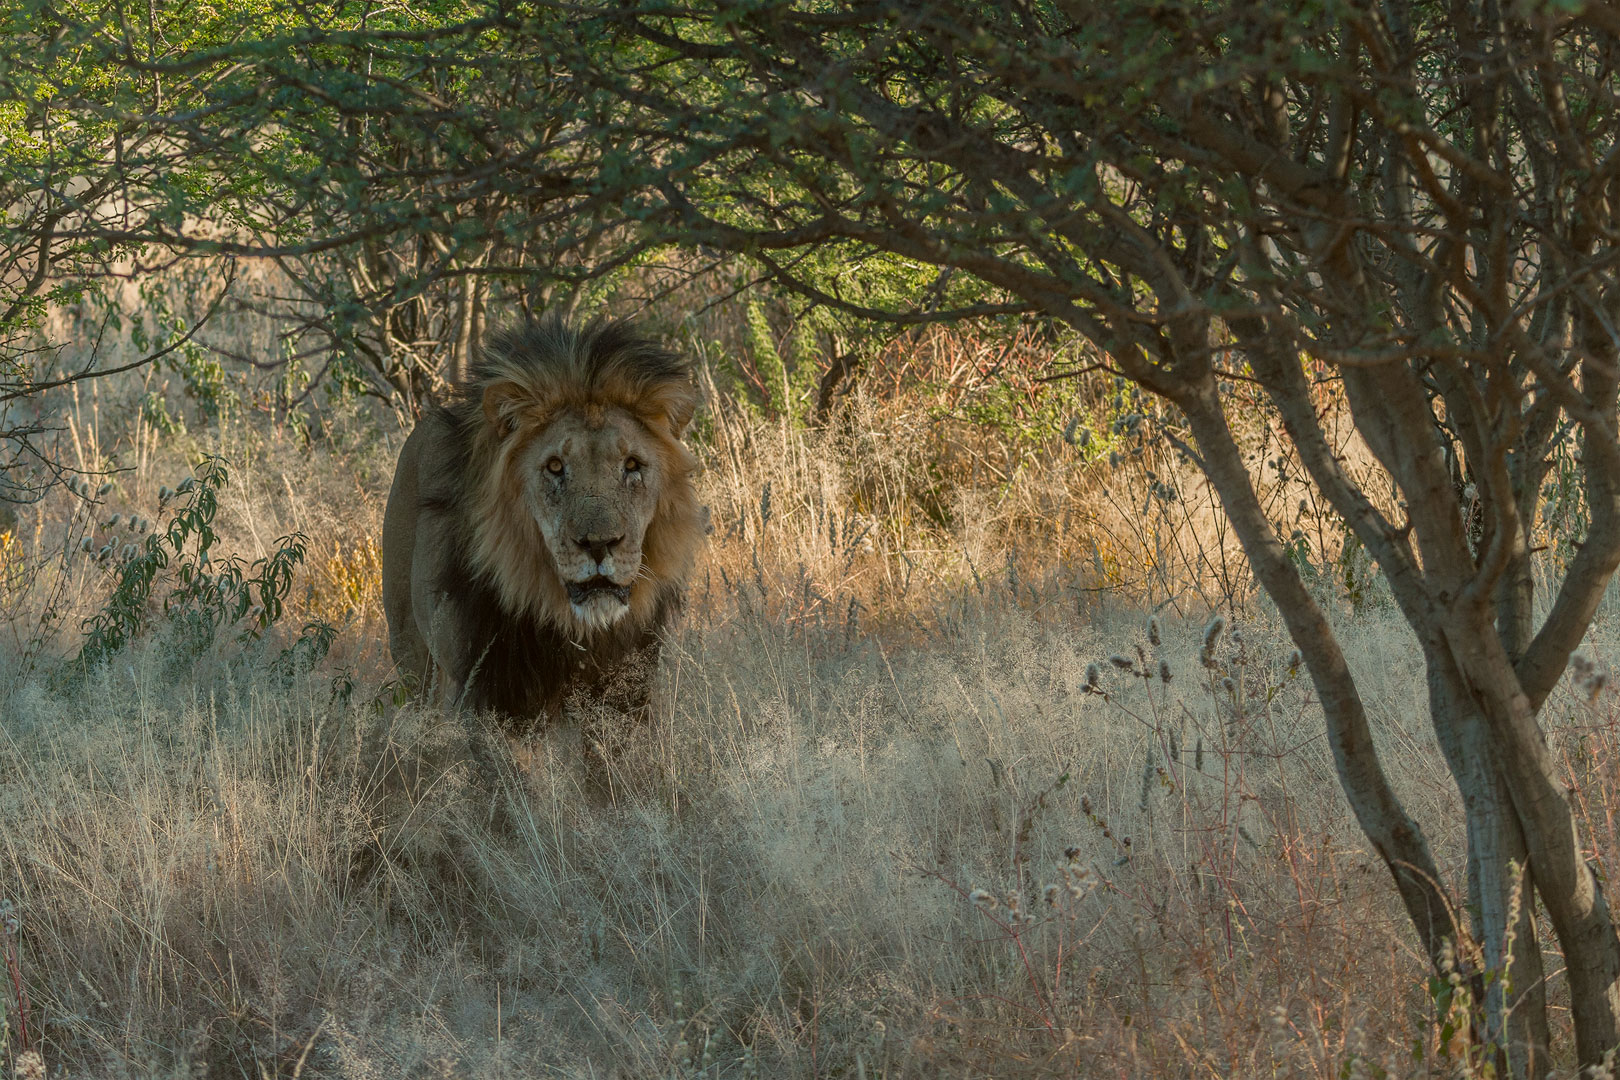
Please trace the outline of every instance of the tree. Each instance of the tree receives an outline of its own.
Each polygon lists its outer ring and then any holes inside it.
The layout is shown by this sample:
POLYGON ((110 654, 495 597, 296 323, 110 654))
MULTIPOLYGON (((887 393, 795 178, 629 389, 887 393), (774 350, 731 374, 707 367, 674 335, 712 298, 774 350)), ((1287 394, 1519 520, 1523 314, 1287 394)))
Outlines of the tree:
MULTIPOLYGON (((1620 144, 1616 143, 1620 8, 1605 2, 1411 4, 1308 0, 1262 5, 1190 0, 985 4, 907 0, 821 4, 751 1, 578 8, 583 46, 565 52, 578 79, 627 104, 603 136, 638 148, 643 192, 625 205, 658 238, 749 255, 785 289, 838 305, 795 269, 801 254, 888 255, 975 279, 1095 341, 1119 372, 1172 404, 1254 567, 1310 667, 1346 794, 1438 971, 1461 964, 1485 1005, 1484 1039, 1519 1076, 1549 1068, 1544 965, 1532 926, 1537 896, 1565 953, 1579 1062, 1597 1067, 1620 1045, 1620 940, 1537 721, 1620 560, 1620 440, 1617 436, 1620 144), (1434 728, 1467 810, 1470 930, 1459 924, 1422 831, 1392 791, 1373 744, 1362 700, 1332 628, 1260 507, 1218 385, 1250 379, 1263 391, 1311 479, 1380 566, 1424 653, 1434 728), (1538 620, 1531 555, 1542 486, 1556 455, 1575 445, 1590 524, 1538 620), (1399 492, 1399 509, 1387 513, 1336 457, 1312 400, 1313 379, 1341 385, 1356 427, 1399 492)), ((960 313, 891 311, 901 321, 960 313)))

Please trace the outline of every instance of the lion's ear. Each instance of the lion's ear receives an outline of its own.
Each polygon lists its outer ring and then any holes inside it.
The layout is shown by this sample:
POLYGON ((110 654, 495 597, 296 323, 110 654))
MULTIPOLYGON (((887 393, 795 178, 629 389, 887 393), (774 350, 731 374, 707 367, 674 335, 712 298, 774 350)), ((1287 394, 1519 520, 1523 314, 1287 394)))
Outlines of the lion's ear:
POLYGON ((673 435, 677 439, 681 438, 694 417, 696 404, 695 399, 689 398, 680 402, 677 407, 671 410, 669 414, 669 419, 673 435))
POLYGON ((679 387, 675 393, 667 395, 663 403, 665 414, 668 420, 673 436, 677 439, 681 438, 694 416, 698 400, 695 388, 688 383, 679 387))
POLYGON ((516 426, 516 415, 529 399, 524 390, 512 381, 493 382, 486 387, 483 396, 483 409, 487 420, 500 438, 508 436, 516 426))

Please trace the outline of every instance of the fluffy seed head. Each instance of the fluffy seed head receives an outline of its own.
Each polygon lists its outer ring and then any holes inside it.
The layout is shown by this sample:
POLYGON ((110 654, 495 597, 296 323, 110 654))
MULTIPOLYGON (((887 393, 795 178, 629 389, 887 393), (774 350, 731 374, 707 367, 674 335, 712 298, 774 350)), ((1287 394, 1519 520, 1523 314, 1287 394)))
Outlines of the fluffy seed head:
POLYGON ((13 1076, 18 1080, 46 1080, 48 1075, 47 1068, 43 1057, 38 1050, 26 1050, 16 1056, 13 1069, 13 1076))

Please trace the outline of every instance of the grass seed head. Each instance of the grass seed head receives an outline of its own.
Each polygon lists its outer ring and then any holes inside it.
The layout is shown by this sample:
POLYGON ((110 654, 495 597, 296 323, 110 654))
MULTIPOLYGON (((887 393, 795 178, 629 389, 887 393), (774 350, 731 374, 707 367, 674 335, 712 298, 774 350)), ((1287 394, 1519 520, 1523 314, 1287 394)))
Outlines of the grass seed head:
POLYGON ((13 1075, 16 1080, 46 1080, 48 1074, 46 1065, 42 1055, 36 1050, 27 1050, 17 1055, 13 1068, 13 1075))
POLYGON ((1161 682, 1167 684, 1172 680, 1172 674, 1170 666, 1166 660, 1160 659, 1158 666, 1158 673, 1161 682))
POLYGON ((1202 644, 1199 658, 1202 665, 1207 668, 1215 667, 1214 651, 1220 636, 1224 630, 1226 624, 1223 616, 1216 614, 1206 623, 1202 636, 1202 644))

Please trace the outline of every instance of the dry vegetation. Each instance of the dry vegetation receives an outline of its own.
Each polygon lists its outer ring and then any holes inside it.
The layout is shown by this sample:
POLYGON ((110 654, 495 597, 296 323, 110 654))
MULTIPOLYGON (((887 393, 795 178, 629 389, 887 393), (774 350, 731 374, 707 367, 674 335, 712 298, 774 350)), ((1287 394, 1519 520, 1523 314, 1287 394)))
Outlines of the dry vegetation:
MULTIPOLYGON (((400 427, 360 406, 327 409, 315 433, 247 405, 185 433, 160 434, 137 409, 150 385, 104 386, 62 399, 72 461, 112 486, 87 500, 62 489, 24 514, 0 554, 0 884, 5 896, 5 1064, 26 1075, 32 1050, 72 1076, 452 1077, 1455 1076, 1436 992, 1388 881, 1345 811, 1309 688, 1199 485, 1152 428, 1151 412, 1102 383, 1058 401, 1020 373, 1019 353, 944 334, 907 342, 825 428, 796 426, 714 392, 700 439, 716 533, 666 654, 660 722, 631 736, 610 797, 585 790, 576 728, 519 744, 395 699, 386 653, 374 544, 400 427), (293 531, 309 539, 284 615, 260 643, 240 644, 232 626, 199 651, 157 616, 134 644, 79 678, 62 661, 78 651, 81 621, 108 601, 130 514, 149 519, 204 451, 232 465, 217 521, 221 551, 260 559, 293 531), (312 619, 339 627, 329 653, 312 668, 271 662, 312 619)), ((1462 813, 1426 726, 1423 673, 1401 623, 1269 453, 1257 424, 1254 460, 1273 474, 1272 505, 1333 601, 1403 796, 1460 873, 1462 813)), ((1555 733, 1603 866, 1620 854, 1613 777, 1620 745, 1611 695, 1562 690, 1555 733)))

